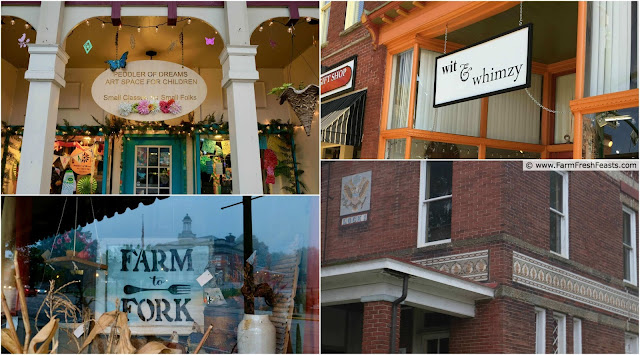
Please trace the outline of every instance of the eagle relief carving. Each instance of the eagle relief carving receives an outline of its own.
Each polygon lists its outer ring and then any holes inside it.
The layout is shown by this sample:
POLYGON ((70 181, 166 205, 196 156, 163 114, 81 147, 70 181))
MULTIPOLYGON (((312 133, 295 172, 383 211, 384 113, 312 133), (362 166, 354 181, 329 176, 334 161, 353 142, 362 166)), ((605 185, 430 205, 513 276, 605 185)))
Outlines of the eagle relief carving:
POLYGON ((341 215, 355 213, 368 210, 369 208, 370 189, 371 179, 371 172, 362 173, 343 178, 342 188, 341 209, 341 215))

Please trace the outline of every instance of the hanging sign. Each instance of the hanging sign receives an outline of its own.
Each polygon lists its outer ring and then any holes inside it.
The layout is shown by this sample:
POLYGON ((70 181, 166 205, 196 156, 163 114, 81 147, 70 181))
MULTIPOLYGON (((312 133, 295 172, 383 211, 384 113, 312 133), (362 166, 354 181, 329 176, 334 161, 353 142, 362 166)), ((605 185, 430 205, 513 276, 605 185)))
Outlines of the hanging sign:
POLYGON ((510 31, 456 51, 440 56, 436 58, 435 72, 434 107, 439 107, 488 96, 531 87, 532 24, 527 24, 510 31))
POLYGON ((206 269, 209 258, 209 246, 153 246, 143 249, 120 245, 118 246, 109 246, 107 293, 106 299, 110 302, 120 299, 120 310, 128 313, 129 324, 133 334, 170 334, 174 331, 181 335, 190 335, 194 321, 202 326, 204 322, 204 290, 197 280, 206 269))
POLYGON ((321 82, 321 98, 323 98, 344 92, 354 90, 355 86, 355 78, 357 58, 354 56, 331 67, 327 72, 323 73, 320 80, 321 82))
POLYGON ((194 71, 179 64, 156 60, 141 60, 127 63, 125 68, 114 71, 107 69, 94 80, 92 87, 92 96, 97 105, 111 114, 128 119, 140 121, 156 121, 167 120, 185 115, 199 107, 205 99, 207 94, 207 87, 203 78, 194 71))
POLYGON ((80 175, 84 175, 91 174, 94 166, 94 158, 93 151, 87 147, 83 149, 79 147, 75 149, 72 153, 70 157, 71 169, 76 173, 80 175))

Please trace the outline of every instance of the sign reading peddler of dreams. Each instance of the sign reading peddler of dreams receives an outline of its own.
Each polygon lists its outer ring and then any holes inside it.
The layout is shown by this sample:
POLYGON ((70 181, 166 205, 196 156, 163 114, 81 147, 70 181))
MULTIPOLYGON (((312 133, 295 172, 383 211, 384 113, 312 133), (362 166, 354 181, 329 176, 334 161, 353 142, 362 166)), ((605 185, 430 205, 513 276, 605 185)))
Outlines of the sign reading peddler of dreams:
POLYGON ((207 87, 203 78, 194 71, 179 64, 164 61, 152 60, 128 62, 125 68, 114 71, 107 69, 96 78, 92 86, 92 96, 97 105, 111 114, 133 120, 142 121, 159 121, 172 119, 185 115, 199 107, 205 99, 207 94, 207 87))
POLYGON ((527 24, 505 33, 450 53, 437 57, 435 67, 434 102, 433 107, 439 107, 488 96, 531 87, 532 34, 533 24, 527 24))
POLYGON ((202 327, 204 323, 204 295, 202 286, 197 282, 197 278, 205 271, 209 258, 209 250, 207 246, 176 247, 172 246, 150 246, 144 250, 120 245, 108 246, 108 277, 106 287, 107 310, 113 310, 116 298, 120 300, 120 310, 128 313, 129 324, 133 334, 172 334, 174 330, 181 335, 191 334, 194 321, 202 327))

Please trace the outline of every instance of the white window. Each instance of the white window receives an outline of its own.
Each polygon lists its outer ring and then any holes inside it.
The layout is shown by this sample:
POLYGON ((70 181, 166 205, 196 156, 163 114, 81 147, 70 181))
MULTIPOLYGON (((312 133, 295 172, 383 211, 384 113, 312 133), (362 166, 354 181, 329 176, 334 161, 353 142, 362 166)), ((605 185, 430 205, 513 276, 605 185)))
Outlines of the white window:
POLYGON ((573 353, 576 354, 582 354, 582 323, 581 319, 577 318, 573 318, 573 353))
POLYGON ((540 308, 536 307, 535 309, 536 319, 536 333, 535 354, 544 354, 546 345, 546 336, 545 332, 546 328, 546 314, 545 309, 540 308))
POLYGON ((566 316, 563 314, 553 312, 553 337, 552 348, 554 354, 566 354, 566 316))
POLYGON ((452 201, 452 181, 453 163, 450 161, 421 161, 421 179, 420 194, 418 240, 418 247, 435 244, 445 243, 451 241, 451 223, 452 201))
POLYGON ((625 333, 625 353, 628 354, 638 354, 639 350, 638 343, 638 335, 636 334, 629 333, 625 333))
POLYGON ((637 275, 636 244, 636 212, 625 206, 623 206, 623 241, 624 275, 624 280, 634 285, 637 285, 637 275))
POLYGON ((550 174, 550 250, 566 258, 569 258, 569 252, 568 207, 568 173, 560 171, 552 171, 550 174))
POLYGON ((321 26, 320 31, 321 31, 320 36, 320 41, 321 45, 327 42, 327 35, 329 23, 330 15, 330 11, 331 1, 321 1, 320 4, 321 8, 320 21, 321 26))
POLYGON ((345 19, 345 24, 344 28, 346 29, 357 23, 360 23, 364 7, 364 1, 348 1, 346 10, 345 19))

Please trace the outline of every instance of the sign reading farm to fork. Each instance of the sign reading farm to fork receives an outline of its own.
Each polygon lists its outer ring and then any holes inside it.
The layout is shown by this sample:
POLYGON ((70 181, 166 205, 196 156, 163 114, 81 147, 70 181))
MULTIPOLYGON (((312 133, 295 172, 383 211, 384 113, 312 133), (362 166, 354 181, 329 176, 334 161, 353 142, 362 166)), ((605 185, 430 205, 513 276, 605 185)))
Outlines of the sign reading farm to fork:
POLYGON ((370 207, 371 189, 371 171, 361 173, 342 177, 340 217, 341 216, 349 215, 369 211, 370 207))
POLYGON ((171 334, 175 331, 182 335, 191 333, 193 322, 198 323, 201 327, 204 323, 204 309, 203 290, 196 279, 206 268, 209 258, 208 246, 178 247, 170 247, 150 246, 144 249, 121 246, 109 246, 107 292, 107 303, 112 310, 115 300, 120 299, 120 310, 128 313, 129 324, 134 334, 171 334))

